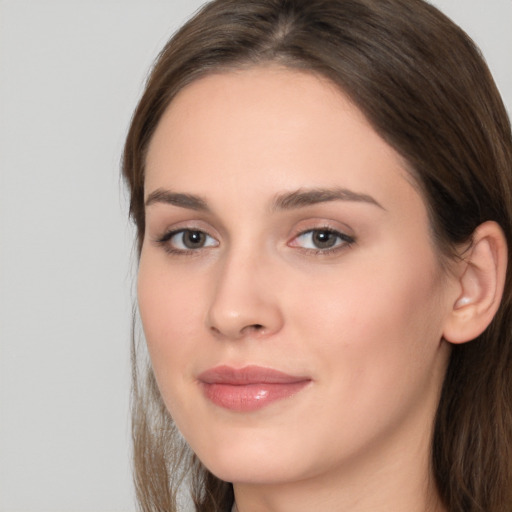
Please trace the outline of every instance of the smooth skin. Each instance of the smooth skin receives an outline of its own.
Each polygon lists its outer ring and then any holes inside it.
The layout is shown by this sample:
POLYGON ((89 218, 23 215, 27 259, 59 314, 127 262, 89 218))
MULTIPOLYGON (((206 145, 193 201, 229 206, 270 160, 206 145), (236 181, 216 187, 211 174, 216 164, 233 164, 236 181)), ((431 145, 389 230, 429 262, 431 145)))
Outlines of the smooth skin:
POLYGON ((233 483, 239 512, 349 511, 354 512, 419 512, 443 510, 431 478, 429 462, 432 426, 450 350, 446 337, 460 343, 480 334, 494 313, 505 259, 501 231, 492 223, 485 224, 474 242, 479 260, 473 265, 466 259, 447 267, 431 239, 425 204, 400 156, 378 136, 358 109, 331 83, 314 75, 270 65, 211 75, 194 82, 179 93, 164 114, 150 143, 146 169, 146 230, 140 261, 138 292, 140 312, 158 385, 173 419, 196 454, 217 477, 233 483), (252 412, 229 411, 207 400, 197 376, 218 364, 239 368, 252 364, 310 378, 311 383, 295 395, 252 412), (487 321, 466 311, 488 295, 494 290, 487 321))

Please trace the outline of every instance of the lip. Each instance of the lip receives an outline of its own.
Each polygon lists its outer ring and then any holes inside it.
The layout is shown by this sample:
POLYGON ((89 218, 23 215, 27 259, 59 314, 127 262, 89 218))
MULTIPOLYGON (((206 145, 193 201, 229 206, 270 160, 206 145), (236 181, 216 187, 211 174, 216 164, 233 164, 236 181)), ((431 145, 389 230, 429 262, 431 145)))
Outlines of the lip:
POLYGON ((311 381, 310 377, 290 375, 273 369, 251 365, 238 369, 227 366, 217 366, 202 373, 198 376, 204 395, 213 403, 218 406, 232 411, 247 412, 258 410, 277 401, 286 399, 291 397, 307 386, 311 381))

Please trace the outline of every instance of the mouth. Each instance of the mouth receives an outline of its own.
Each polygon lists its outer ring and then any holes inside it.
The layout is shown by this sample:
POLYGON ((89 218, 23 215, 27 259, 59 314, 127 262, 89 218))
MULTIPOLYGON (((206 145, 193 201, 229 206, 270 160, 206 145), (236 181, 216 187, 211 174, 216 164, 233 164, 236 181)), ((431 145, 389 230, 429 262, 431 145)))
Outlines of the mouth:
POLYGON ((292 397, 306 387, 311 381, 309 377, 289 375, 273 369, 256 366, 248 366, 238 369, 226 366, 218 366, 201 373, 198 378, 204 394, 213 404, 232 411, 247 412, 258 410, 272 403, 292 397))

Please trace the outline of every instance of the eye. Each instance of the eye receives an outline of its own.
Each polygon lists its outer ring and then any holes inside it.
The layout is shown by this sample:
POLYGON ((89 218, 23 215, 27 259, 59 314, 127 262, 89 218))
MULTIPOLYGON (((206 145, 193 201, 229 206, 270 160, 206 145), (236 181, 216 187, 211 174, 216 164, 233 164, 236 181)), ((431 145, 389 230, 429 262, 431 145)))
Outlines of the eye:
POLYGON ((314 229, 303 232, 294 238, 294 240, 289 244, 294 247, 299 247, 308 250, 312 250, 318 252, 328 252, 342 247, 343 246, 350 245, 355 242, 355 239, 345 234, 329 228, 323 228, 321 229, 314 229))
POLYGON ((157 241, 159 244, 164 245, 169 252, 182 253, 198 250, 210 247, 217 247, 219 244, 217 240, 203 231, 191 229, 181 229, 179 230, 171 231, 167 233, 157 241))

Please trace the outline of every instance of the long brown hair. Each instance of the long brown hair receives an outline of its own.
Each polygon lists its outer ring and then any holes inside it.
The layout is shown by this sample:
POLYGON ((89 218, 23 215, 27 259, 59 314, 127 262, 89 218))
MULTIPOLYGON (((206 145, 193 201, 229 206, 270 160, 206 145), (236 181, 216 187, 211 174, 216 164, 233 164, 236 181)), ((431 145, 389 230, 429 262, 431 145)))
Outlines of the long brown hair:
MULTIPOLYGON (((123 173, 131 193, 130 213, 137 227, 139 252, 145 232, 144 193, 144 166, 147 146, 166 107, 183 87, 209 73, 272 62, 322 75, 338 85, 362 111, 377 132, 408 162, 410 172, 422 191, 429 211, 432 230, 440 253, 449 256, 456 245, 469 240, 476 227, 487 219, 500 223, 511 251, 512 245, 512 139, 509 119, 489 70, 471 39, 442 13, 422 0, 215 0, 205 6, 175 34, 158 57, 133 118, 124 150, 123 173)), ((432 444, 432 467, 440 497, 451 512, 511 512, 512 503, 512 274, 509 267, 502 304, 490 327, 477 340, 453 348, 435 423, 432 444)), ((134 342, 133 427, 135 478, 140 507, 144 511, 173 511, 178 509, 180 481, 186 479, 198 511, 229 510, 233 500, 232 487, 209 473, 188 449, 163 405, 149 363, 141 360, 134 342)))

